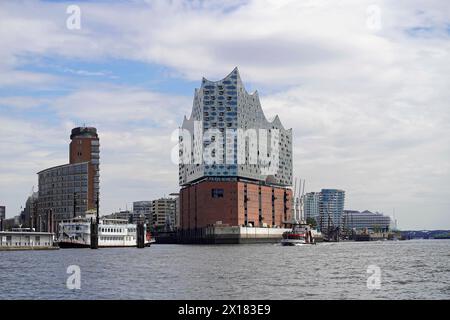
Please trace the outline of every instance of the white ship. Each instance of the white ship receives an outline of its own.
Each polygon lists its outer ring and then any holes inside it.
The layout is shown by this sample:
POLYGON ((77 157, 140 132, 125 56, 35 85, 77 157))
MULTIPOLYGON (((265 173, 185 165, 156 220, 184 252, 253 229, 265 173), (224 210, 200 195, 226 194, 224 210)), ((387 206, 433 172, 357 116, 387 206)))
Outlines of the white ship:
MULTIPOLYGON (((130 223, 124 219, 104 219, 100 218, 98 226, 98 248, 113 247, 136 247, 137 243, 137 225, 130 223)), ((91 244, 91 219, 79 217, 59 223, 58 232, 58 245, 62 248, 89 248, 91 244)), ((144 226, 145 237, 144 242, 145 246, 150 246, 150 244, 155 242, 151 235, 150 231, 144 226)))

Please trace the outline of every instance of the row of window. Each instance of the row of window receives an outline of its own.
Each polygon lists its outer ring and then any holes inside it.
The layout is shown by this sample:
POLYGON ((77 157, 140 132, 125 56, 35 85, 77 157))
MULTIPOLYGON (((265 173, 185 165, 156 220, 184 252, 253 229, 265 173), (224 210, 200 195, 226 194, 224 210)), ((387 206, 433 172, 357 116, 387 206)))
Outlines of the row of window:
MULTIPOLYGON (((5 246, 41 246, 40 237, 38 236, 36 237, 36 241, 34 242, 29 241, 31 240, 25 240, 25 242, 20 241, 16 242, 13 243, 10 235, 6 237, 6 242, 3 242, 2 240, 1 244, 5 246)), ((42 245, 47 246, 51 245, 50 244, 49 242, 43 242, 42 245)))
POLYGON ((102 241, 124 241, 122 240, 129 241, 135 240, 137 239, 133 236, 127 236, 123 237, 119 236, 101 236, 100 239, 102 241))
POLYGON ((65 167, 56 169, 50 169, 50 171, 45 172, 41 174, 42 176, 47 178, 48 177, 63 176, 67 175, 83 173, 87 173, 87 164, 82 164, 78 165, 69 165, 65 167))

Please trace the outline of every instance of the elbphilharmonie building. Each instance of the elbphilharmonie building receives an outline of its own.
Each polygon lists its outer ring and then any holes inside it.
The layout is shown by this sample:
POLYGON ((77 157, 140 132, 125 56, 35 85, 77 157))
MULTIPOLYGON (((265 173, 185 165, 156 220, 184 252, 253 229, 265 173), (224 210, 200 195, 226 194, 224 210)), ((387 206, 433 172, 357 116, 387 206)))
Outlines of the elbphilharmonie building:
POLYGON ((267 120, 263 112, 258 93, 248 93, 243 84, 237 67, 232 72, 220 81, 211 81, 203 78, 200 88, 195 90, 192 112, 189 118, 185 117, 180 132, 179 149, 180 159, 179 168, 181 228, 185 230, 195 230, 213 225, 222 225, 267 228, 281 228, 292 216, 292 190, 288 187, 292 186, 292 130, 284 128, 278 116, 271 121, 267 120))

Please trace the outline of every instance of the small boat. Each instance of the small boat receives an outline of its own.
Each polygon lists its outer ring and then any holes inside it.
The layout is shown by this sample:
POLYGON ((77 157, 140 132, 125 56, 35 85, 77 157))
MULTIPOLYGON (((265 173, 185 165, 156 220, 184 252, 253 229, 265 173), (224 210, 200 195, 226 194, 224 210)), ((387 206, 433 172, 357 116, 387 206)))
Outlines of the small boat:
POLYGON ((293 200, 294 208, 294 215, 290 221, 283 222, 286 225, 292 225, 292 230, 284 232, 282 235, 281 245, 286 246, 295 246, 309 244, 315 244, 315 241, 312 232, 311 226, 304 221, 303 208, 303 199, 305 187, 305 180, 300 180, 299 188, 297 190, 297 177, 295 180, 293 193, 294 201, 293 200))
POLYGON ((314 238, 313 238, 310 225, 303 222, 298 222, 296 221, 293 225, 292 230, 284 232, 282 236, 281 245, 286 246, 295 246, 309 244, 315 244, 314 238))

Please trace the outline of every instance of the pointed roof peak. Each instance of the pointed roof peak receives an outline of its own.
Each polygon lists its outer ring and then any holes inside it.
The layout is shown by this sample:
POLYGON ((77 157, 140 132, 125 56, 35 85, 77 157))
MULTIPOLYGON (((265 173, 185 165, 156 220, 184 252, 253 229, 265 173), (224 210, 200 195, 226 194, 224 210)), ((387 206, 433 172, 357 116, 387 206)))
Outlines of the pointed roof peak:
POLYGON ((224 79, 226 79, 233 76, 238 77, 236 78, 240 79, 240 75, 238 67, 236 66, 224 79))
POLYGON ((238 67, 236 66, 229 74, 222 79, 214 81, 212 81, 204 77, 202 77, 202 85, 206 83, 215 83, 220 82, 225 80, 229 80, 231 78, 236 80, 241 83, 242 83, 242 80, 241 80, 238 67))

